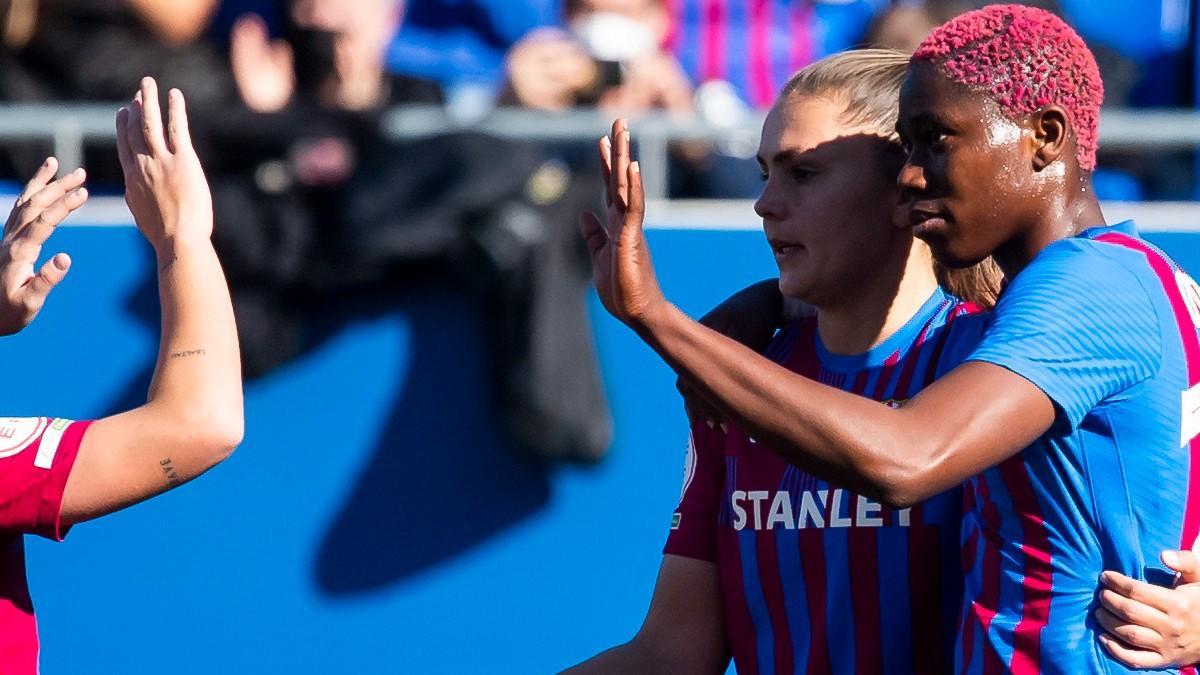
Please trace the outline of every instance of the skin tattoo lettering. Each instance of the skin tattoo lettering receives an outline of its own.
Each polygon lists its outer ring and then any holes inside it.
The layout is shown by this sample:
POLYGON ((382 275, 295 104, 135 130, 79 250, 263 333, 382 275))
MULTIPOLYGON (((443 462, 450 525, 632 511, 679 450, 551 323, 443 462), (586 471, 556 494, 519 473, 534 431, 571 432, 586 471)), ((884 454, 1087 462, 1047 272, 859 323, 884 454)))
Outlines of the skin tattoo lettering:
POLYGON ((171 358, 178 358, 202 355, 206 355, 206 351, 203 349, 193 349, 195 350, 190 350, 175 352, 170 355, 171 358))
POLYGON ((168 487, 173 488, 181 484, 181 480, 178 476, 170 458, 160 461, 160 466, 167 480, 168 487))

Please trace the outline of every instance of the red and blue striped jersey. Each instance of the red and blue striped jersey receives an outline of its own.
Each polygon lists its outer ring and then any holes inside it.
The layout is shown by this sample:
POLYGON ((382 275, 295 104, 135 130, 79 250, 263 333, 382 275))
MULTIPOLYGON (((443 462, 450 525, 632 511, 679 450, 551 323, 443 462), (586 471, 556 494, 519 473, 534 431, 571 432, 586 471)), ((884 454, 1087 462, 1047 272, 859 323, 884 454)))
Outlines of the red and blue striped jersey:
MULTIPOLYGON (((962 596, 959 539, 962 497, 958 488, 910 509, 894 510, 793 467, 731 425, 727 433, 701 424, 692 429, 682 497, 663 553, 712 561, 718 565, 726 632, 738 673, 944 673, 952 668, 954 617, 962 596)), ((780 331, 766 355, 802 375, 892 405, 900 405, 968 353, 980 337, 984 315, 938 290, 902 329, 865 354, 850 356, 832 354, 822 346, 813 318, 799 321, 780 331)))
POLYGON ((1125 673, 1128 669, 1108 657, 1097 641, 1098 628, 1093 618, 1099 574, 1107 568, 1150 582, 1169 583, 1171 578, 1157 563, 1160 550, 1194 546, 1200 523, 1200 339, 1200 288, 1160 251, 1139 238, 1131 222, 1094 229, 1047 246, 1005 289, 976 350, 967 359, 996 364, 1024 377, 1045 392, 1056 406, 1057 418, 1050 430, 1021 453, 973 478, 966 486, 962 553, 967 570, 956 649, 957 671, 964 673, 1125 673))

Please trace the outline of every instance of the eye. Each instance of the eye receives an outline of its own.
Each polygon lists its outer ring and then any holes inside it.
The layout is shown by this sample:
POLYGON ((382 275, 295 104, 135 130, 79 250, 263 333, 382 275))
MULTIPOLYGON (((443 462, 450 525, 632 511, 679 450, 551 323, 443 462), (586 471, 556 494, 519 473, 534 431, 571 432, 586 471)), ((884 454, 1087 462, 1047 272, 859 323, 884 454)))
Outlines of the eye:
POLYGON ((791 177, 797 182, 804 182, 810 180, 815 174, 815 172, 807 168, 801 167, 796 167, 791 170, 791 177))

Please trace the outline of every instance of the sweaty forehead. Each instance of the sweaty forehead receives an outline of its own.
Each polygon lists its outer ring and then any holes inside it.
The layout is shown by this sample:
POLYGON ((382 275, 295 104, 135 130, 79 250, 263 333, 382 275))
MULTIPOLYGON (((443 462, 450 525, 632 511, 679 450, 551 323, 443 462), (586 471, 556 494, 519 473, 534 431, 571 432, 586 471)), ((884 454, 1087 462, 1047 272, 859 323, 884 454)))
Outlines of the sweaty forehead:
POLYGON ((987 96, 966 86, 952 81, 942 75, 931 63, 917 62, 912 64, 900 91, 899 108, 899 123, 902 128, 923 121, 958 122, 982 121, 993 112, 988 104, 990 100, 987 96))

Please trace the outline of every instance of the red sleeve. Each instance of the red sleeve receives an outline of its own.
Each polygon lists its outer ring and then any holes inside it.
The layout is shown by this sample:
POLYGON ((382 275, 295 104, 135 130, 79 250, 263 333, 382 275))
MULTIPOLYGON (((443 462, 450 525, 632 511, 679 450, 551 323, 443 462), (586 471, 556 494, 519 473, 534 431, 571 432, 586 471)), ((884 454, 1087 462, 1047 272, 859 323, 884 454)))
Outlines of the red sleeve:
POLYGON ((0 531, 35 534, 58 541, 62 540, 67 530, 60 521, 63 493, 85 431, 90 422, 76 422, 61 418, 11 418, 0 418, 0 531))
POLYGON ((723 435, 700 424, 692 428, 688 444, 684 472, 683 487, 679 505, 673 515, 670 532, 663 550, 664 554, 678 555, 717 563, 718 552, 717 541, 718 523, 725 473, 722 443, 723 435))

